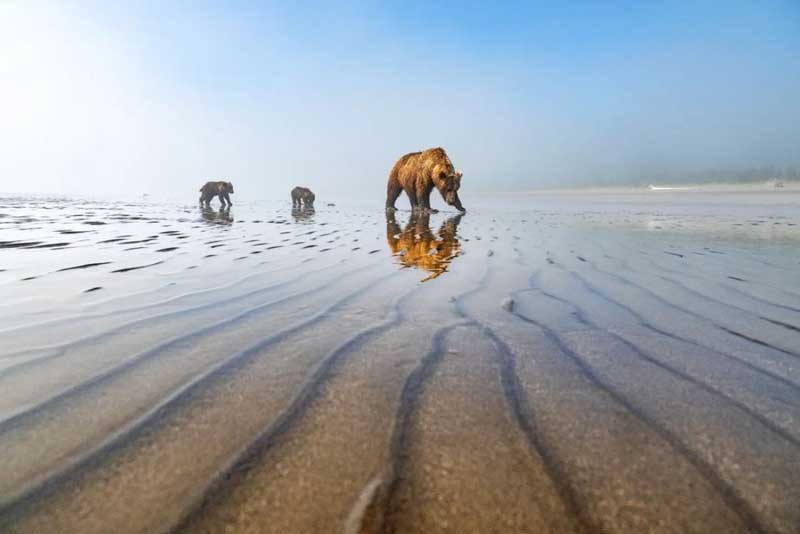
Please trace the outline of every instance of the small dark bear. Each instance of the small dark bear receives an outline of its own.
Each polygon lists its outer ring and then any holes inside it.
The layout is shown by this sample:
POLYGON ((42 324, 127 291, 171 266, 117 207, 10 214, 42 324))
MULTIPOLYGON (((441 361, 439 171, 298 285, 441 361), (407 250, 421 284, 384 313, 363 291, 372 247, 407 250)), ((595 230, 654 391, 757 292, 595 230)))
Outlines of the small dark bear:
POLYGON ((229 195, 234 193, 232 182, 219 181, 217 182, 207 182, 200 190, 201 194, 200 199, 200 204, 210 208, 210 202, 215 196, 219 197, 222 207, 226 207, 226 201, 229 208, 232 204, 229 195))
POLYGON ((433 148, 418 152, 410 153, 403 156, 396 162, 389 174, 387 189, 386 210, 393 210, 396 199, 404 189, 410 200, 412 211, 419 210, 434 212, 438 211, 430 208, 430 195, 433 188, 437 188, 448 205, 453 206, 460 211, 466 211, 462 205, 458 195, 462 175, 461 171, 456 171, 443 148, 433 148))
POLYGON ((299 186, 292 189, 291 194, 293 208, 300 208, 302 207, 312 209, 314 208, 315 195, 309 188, 299 186))

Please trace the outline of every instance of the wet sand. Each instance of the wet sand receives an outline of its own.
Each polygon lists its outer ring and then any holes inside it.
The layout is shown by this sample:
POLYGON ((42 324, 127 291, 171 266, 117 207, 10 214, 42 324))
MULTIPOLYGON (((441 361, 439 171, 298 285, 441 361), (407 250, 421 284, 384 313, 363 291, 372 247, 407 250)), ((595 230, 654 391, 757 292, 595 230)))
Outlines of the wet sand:
POLYGON ((179 204, 0 197, 0 529, 15 533, 200 532, 348 533, 423 532, 721 532, 798 533, 800 523, 800 193, 679 194, 609 193, 464 197, 469 213, 414 216, 340 202, 313 212, 291 211, 288 202, 238 202, 228 213, 179 204))

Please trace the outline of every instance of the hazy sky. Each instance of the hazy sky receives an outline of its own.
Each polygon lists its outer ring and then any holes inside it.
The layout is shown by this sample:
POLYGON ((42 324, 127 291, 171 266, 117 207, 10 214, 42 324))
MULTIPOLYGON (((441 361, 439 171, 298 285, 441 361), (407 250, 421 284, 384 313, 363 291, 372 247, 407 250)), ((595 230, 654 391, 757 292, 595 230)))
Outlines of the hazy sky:
POLYGON ((382 195, 388 170, 401 154, 435 145, 445 147, 470 189, 524 189, 553 183, 637 178, 651 171, 771 164, 800 164, 800 0, 695 2, 677 1, 497 3, 443 2, 296 3, 140 1, 93 2, 0 0, 0 186, 1 192, 146 192, 193 200, 202 181, 225 177, 236 183, 238 199, 283 196, 292 184, 305 184, 325 193, 339 187, 382 195))

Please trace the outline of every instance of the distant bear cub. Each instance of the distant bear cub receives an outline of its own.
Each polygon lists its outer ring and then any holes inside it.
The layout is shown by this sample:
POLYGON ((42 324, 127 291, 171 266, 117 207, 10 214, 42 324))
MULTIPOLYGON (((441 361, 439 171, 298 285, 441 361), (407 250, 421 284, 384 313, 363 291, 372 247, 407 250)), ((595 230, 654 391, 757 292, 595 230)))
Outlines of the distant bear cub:
POLYGON ((291 194, 293 208, 302 208, 300 207, 310 208, 314 208, 315 195, 309 188, 299 186, 292 189, 291 194))
POLYGON ((395 210, 395 202, 402 191, 406 192, 411 203, 412 211, 419 210, 435 212, 430 206, 430 193, 434 187, 438 190, 447 204, 453 206, 460 211, 466 211, 462 205, 458 195, 462 175, 461 171, 456 171, 443 148, 433 148, 418 152, 410 153, 403 156, 396 162, 389 174, 387 189, 386 210, 395 210))
POLYGON ((229 208, 232 204, 229 195, 234 193, 232 182, 218 181, 216 182, 207 182, 200 190, 201 194, 200 199, 200 204, 210 208, 210 202, 215 196, 218 197, 221 203, 221 207, 226 207, 226 201, 229 208))

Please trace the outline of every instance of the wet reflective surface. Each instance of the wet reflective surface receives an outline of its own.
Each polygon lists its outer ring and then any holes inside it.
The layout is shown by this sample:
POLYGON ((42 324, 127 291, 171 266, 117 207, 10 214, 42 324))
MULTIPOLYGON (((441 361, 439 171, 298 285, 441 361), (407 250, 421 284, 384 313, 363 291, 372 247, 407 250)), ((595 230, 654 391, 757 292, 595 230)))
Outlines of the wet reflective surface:
POLYGON ((450 262, 460 254, 461 248, 457 235, 458 225, 463 215, 457 215, 449 218, 444 221, 436 234, 430 230, 430 213, 415 212, 411 214, 403 231, 397 222, 394 210, 386 213, 387 225, 387 242, 392 255, 396 258, 397 263, 404 267, 415 268, 430 272, 422 281, 426 281, 436 278, 446 271, 450 262))
POLYGON ((201 207, 200 209, 204 221, 213 224, 228 224, 233 223, 234 217, 232 216, 230 208, 221 208, 217 209, 209 207, 201 207))
POLYGON ((319 204, 316 211, 293 211, 287 202, 250 203, 241 198, 231 210, 200 210, 194 203, 104 202, 43 198, 0 198, 0 532, 129 532, 796 532, 800 512, 800 196, 789 191, 779 195, 525 195, 465 198, 469 214, 387 215, 380 207, 319 204))
POLYGON ((293 218, 295 222, 301 223, 313 223, 315 213, 316 213, 314 208, 293 208, 291 212, 293 218))

